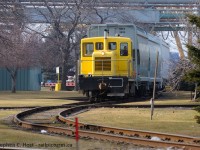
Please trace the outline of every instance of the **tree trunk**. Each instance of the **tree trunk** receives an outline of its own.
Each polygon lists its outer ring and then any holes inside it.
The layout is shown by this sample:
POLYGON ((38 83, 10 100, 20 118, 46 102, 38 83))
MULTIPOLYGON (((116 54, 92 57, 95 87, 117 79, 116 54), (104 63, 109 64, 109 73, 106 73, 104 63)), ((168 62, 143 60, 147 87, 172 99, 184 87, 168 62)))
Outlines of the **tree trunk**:
POLYGON ((61 48, 62 54, 62 79, 61 90, 65 90, 67 89, 66 86, 67 74, 69 67, 68 69, 68 65, 71 63, 68 62, 70 55, 70 43, 69 41, 63 49, 63 47, 61 48))
POLYGON ((12 82, 11 92, 14 93, 16 93, 16 84, 17 74, 18 68, 11 69, 7 68, 6 68, 9 73, 10 73, 12 82))
POLYGON ((67 62, 66 64, 67 61, 66 54, 63 54, 64 56, 62 63, 62 79, 61 90, 66 90, 66 86, 67 74, 67 62))
POLYGON ((198 86, 196 82, 195 85, 195 90, 194 94, 193 101, 196 101, 197 97, 197 88, 198 86))
POLYGON ((16 93, 16 76, 13 77, 12 75, 12 87, 11 91, 12 93, 16 93))
POLYGON ((76 59, 77 57, 76 61, 77 60, 76 64, 75 77, 75 89, 73 90, 78 91, 79 90, 78 83, 79 69, 79 61, 77 56, 76 59))
POLYGON ((67 68, 66 63, 63 63, 62 66, 62 79, 61 90, 66 90, 66 86, 67 74, 67 68))

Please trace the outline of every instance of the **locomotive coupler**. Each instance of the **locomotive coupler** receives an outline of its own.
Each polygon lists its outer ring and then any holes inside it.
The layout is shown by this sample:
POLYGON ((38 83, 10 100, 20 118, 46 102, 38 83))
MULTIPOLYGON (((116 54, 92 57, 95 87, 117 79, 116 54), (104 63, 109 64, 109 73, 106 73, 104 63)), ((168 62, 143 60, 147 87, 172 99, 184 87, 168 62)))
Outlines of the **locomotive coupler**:
POLYGON ((99 89, 102 90, 106 89, 106 83, 102 82, 100 83, 99 84, 99 89))

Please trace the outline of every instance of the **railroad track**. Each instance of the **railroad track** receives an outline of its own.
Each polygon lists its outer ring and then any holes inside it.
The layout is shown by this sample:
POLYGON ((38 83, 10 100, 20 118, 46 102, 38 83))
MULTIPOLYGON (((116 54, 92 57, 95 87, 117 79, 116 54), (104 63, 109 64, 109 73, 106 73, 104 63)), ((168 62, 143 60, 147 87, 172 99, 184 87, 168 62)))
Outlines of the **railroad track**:
MULTIPOLYGON (((155 147, 175 147, 184 149, 199 150, 200 148, 200 138, 178 135, 166 134, 153 132, 134 130, 123 129, 96 125, 90 124, 80 123, 78 124, 80 131, 79 129, 79 134, 80 138, 106 140, 118 142, 129 143, 146 146, 155 147), (154 136, 160 139, 161 140, 154 140, 154 136)), ((89 104, 77 106, 72 105, 43 107, 36 108, 25 111, 18 114, 14 117, 14 121, 23 128, 35 130, 45 130, 49 133, 53 133, 57 134, 66 135, 74 137, 75 135, 74 126, 75 128, 75 122, 67 118, 72 115, 92 109, 96 108, 105 107, 109 105, 106 103, 100 104, 89 104), (49 115, 52 110, 55 114, 55 109, 57 112, 62 111, 58 115, 58 119, 63 122, 64 122, 63 126, 58 127, 51 125, 47 125, 48 123, 35 122, 31 116, 35 113, 40 113, 44 111, 48 112, 49 115)))

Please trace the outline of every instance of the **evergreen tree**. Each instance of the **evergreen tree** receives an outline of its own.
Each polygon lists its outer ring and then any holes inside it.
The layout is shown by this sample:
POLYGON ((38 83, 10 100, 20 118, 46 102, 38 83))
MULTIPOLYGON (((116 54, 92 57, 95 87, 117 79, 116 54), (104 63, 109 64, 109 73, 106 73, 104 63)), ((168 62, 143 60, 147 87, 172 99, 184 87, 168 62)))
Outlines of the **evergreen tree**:
POLYGON ((199 94, 198 95, 200 88, 199 84, 200 82, 200 45, 199 47, 200 43, 199 35, 200 25, 200 16, 192 15, 188 15, 189 20, 191 24, 195 25, 197 28, 197 44, 193 45, 189 45, 189 43, 187 46, 188 50, 188 54, 189 58, 191 61, 195 66, 193 69, 186 74, 186 78, 187 80, 192 82, 195 83, 195 93, 194 100, 196 100, 196 98, 197 98, 199 94))
MULTIPOLYGON (((188 15, 189 20, 191 24, 195 25, 197 28, 197 44, 193 45, 187 45, 188 51, 188 55, 191 62, 195 64, 195 65, 194 69, 193 69, 187 73, 186 78, 188 80, 194 82, 196 86, 195 87, 195 95, 194 100, 199 96, 200 86, 200 55, 200 40, 199 36, 200 26, 200 16, 192 15, 188 15)), ((195 118, 200 125, 200 116, 195 116, 195 118)), ((196 111, 200 113, 200 105, 199 107, 195 108, 196 111)))

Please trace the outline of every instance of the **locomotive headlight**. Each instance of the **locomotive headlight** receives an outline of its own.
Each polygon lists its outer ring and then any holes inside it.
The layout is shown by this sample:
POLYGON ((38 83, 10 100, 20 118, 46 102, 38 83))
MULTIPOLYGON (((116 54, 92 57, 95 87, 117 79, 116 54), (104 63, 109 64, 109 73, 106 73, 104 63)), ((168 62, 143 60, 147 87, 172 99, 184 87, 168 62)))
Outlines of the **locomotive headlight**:
POLYGON ((101 52, 102 55, 105 55, 105 52, 101 52))

